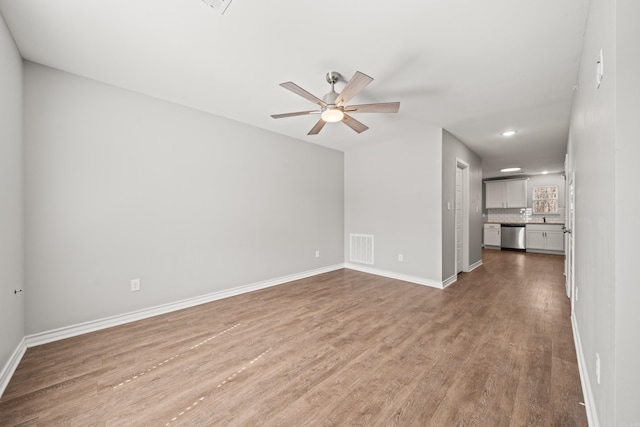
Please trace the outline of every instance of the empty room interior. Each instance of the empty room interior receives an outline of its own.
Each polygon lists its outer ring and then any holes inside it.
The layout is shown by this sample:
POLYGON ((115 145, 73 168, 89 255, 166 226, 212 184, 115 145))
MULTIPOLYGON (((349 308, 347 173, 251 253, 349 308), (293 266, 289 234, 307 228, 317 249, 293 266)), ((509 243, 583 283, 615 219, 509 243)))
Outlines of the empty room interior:
POLYGON ((377 425, 418 426, 640 426, 639 266, 637 255, 639 202, 637 194, 640 123, 640 3, 635 0, 441 1, 260 2, 255 0, 144 0, 123 2, 0 0, 0 426, 178 425, 280 426, 377 425))

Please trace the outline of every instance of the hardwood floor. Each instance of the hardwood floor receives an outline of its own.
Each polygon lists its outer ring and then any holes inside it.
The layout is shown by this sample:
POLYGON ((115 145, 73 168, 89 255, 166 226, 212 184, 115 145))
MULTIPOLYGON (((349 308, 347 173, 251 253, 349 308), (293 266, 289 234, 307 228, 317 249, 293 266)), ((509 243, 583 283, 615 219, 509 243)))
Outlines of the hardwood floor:
POLYGON ((587 426, 571 328, 569 302, 564 291, 563 256, 488 250, 483 253, 484 265, 460 278, 444 291, 349 270, 341 270, 117 327, 28 349, 0 402, 0 426, 292 426, 372 425, 399 426, 587 426))

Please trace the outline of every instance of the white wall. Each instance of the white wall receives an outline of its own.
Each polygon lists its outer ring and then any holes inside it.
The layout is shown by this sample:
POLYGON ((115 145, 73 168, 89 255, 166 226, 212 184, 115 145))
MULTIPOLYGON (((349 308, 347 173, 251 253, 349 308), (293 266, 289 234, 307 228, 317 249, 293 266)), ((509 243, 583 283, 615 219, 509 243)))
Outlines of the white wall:
POLYGON ((638 197, 640 146, 640 27, 637 22, 640 17, 640 2, 636 0, 616 0, 616 97, 615 196, 616 200, 615 227, 616 254, 615 261, 615 279, 616 285, 615 296, 616 354, 615 358, 616 380, 616 423, 620 426, 640 425, 640 370, 638 363, 640 356, 640 311, 637 306, 640 301, 640 265, 638 257, 638 244, 640 240, 640 201, 638 197))
POLYGON ((10 357, 25 334, 24 323, 24 304, 25 292, 16 294, 13 291, 23 289, 23 253, 22 216, 23 210, 22 185, 22 60, 3 19, 0 14, 0 189, 0 361, 0 369, 9 361, 10 357))
POLYGON ((575 279, 578 289, 578 298, 575 315, 578 332, 581 339, 586 371, 595 402, 595 409, 601 426, 615 426, 615 273, 614 269, 615 251, 615 115, 615 15, 615 0, 592 0, 588 19, 578 80, 579 88, 576 92, 572 112, 569 145, 569 172, 575 172, 576 219, 573 231, 576 244, 575 259, 575 279), (596 63, 600 47, 606 54, 607 74, 599 90, 595 86, 596 63), (600 354, 602 379, 601 384, 597 384, 595 375, 596 353, 600 354))
POLYGON ((442 133, 440 128, 425 126, 424 138, 420 141, 405 139, 400 131, 396 140, 345 152, 345 260, 349 263, 349 233, 373 234, 375 239, 375 265, 370 267, 383 271, 402 274, 430 281, 441 282, 442 230, 441 226, 442 133), (404 256, 404 262, 398 262, 398 256, 401 252, 404 256))
POLYGON ((443 131, 442 183, 442 203, 441 207, 443 235, 442 240, 442 279, 446 280, 456 274, 455 262, 456 258, 455 249, 455 199, 457 158, 469 164, 469 221, 466 225, 469 232, 469 266, 482 260, 482 234, 483 230, 482 211, 482 159, 454 136, 447 131, 443 131), (451 209, 447 209, 447 203, 451 205, 451 209))
POLYGON ((343 215, 344 209, 343 154, 166 102, 27 62, 25 66, 26 232, 27 333, 30 334, 128 312, 343 262, 343 215), (140 278, 142 290, 133 294, 129 289, 131 279, 140 278))
POLYGON ((575 277, 578 293, 575 311, 575 323, 583 346, 578 349, 584 358, 584 373, 588 380, 588 390, 594 402, 592 414, 600 426, 623 426, 640 424, 639 392, 640 374, 638 367, 640 314, 637 309, 640 293, 637 243, 640 239, 638 220, 640 208, 636 194, 640 175, 637 164, 640 153, 638 141, 640 108, 638 76, 640 72, 639 30, 637 24, 640 6, 636 0, 591 0, 576 94, 572 111, 569 146, 569 172, 576 176, 575 277), (595 83, 596 65, 601 48, 604 52, 604 78, 598 90, 595 83), (602 367, 600 385, 596 380, 596 352, 600 357, 602 367))

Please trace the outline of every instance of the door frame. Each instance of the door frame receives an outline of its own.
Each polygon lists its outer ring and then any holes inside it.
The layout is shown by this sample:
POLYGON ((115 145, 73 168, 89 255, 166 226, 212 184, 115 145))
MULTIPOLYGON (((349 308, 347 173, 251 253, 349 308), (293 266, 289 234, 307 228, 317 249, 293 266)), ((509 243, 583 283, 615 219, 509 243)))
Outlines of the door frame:
POLYGON ((567 178, 566 199, 566 234, 566 269, 567 291, 571 304, 571 314, 574 315, 576 294, 575 277, 575 172, 572 172, 567 178))
MULTIPOLYGON (((469 272, 469 178, 470 164, 459 158, 456 158, 456 182, 457 180, 457 169, 462 169, 462 252, 462 272, 469 272)), ((454 238, 455 257, 454 258, 456 274, 457 274, 457 266, 458 262, 457 245, 458 232, 455 217, 457 214, 457 209, 455 209, 454 218, 454 225, 455 229, 454 238)))

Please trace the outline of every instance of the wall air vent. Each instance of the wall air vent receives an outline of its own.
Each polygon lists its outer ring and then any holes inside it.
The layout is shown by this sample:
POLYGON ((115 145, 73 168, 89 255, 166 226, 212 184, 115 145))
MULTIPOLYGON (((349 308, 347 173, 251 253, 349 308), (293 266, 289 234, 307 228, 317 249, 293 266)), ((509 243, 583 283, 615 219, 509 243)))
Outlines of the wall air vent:
POLYGON ((208 6, 217 10, 222 14, 224 14, 224 13, 231 2, 231 0, 202 0, 202 2, 208 5, 208 6))
POLYGON ((366 234, 350 234, 350 261, 355 262, 373 265, 374 263, 374 236, 366 234))

